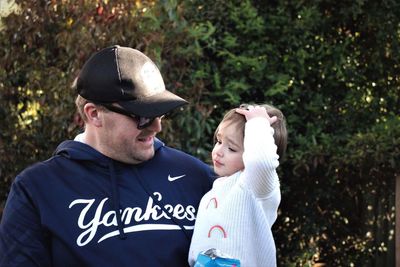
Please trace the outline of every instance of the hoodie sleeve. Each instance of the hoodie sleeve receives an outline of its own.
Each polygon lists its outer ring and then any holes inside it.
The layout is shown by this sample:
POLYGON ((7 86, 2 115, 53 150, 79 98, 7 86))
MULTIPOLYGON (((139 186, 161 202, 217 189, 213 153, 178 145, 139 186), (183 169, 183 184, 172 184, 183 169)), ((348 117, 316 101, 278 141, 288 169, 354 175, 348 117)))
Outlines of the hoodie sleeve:
POLYGON ((5 266, 21 267, 40 266, 51 266, 50 259, 48 252, 49 249, 46 243, 45 233, 40 224, 40 218, 39 214, 31 200, 28 192, 21 181, 21 177, 17 177, 12 185, 3 214, 0 226, 0 267, 5 266))

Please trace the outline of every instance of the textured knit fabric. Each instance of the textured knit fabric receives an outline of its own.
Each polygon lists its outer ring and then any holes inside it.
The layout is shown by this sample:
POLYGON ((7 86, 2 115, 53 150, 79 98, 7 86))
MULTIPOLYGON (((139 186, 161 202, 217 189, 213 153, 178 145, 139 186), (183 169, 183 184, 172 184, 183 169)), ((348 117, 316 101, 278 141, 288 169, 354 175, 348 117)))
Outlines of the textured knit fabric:
POLYGON ((184 153, 168 147, 157 141, 155 156, 149 161, 136 165, 123 164, 106 157, 82 142, 64 141, 58 148, 55 155, 48 160, 31 166, 18 175, 12 185, 4 211, 0 226, 0 266, 82 267, 167 266, 188 266, 187 259, 191 236, 197 208, 201 198, 212 186, 212 172, 208 165, 184 153), (182 231, 181 226, 187 230, 182 231))
POLYGON ((277 217, 277 210, 281 199, 279 181, 276 170, 279 164, 277 150, 273 137, 273 129, 269 124, 268 120, 263 118, 253 118, 246 123, 245 131, 243 161, 245 169, 227 177, 220 178, 215 181, 212 188, 202 199, 199 207, 189 254, 189 264, 193 266, 198 254, 211 248, 215 248, 235 259, 240 259, 242 267, 263 267, 276 266, 276 250, 271 228, 277 217))

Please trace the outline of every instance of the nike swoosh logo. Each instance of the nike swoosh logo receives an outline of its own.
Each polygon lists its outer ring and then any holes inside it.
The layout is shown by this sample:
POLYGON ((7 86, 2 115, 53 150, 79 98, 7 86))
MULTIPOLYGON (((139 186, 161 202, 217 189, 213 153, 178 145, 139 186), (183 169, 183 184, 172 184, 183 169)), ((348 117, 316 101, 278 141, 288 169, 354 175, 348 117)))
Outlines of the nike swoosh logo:
POLYGON ((171 182, 184 177, 185 176, 187 175, 185 173, 184 175, 176 176, 174 176, 168 175, 168 181, 170 181, 171 182))

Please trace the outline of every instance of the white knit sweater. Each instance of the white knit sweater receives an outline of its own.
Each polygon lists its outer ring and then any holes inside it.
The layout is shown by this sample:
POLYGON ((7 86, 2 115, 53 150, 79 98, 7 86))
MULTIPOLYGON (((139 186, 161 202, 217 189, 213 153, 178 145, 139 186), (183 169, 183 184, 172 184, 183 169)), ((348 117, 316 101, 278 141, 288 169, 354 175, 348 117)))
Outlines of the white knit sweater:
POLYGON ((232 257, 241 260, 241 267, 263 267, 276 266, 276 250, 271 228, 277 217, 277 211, 281 198, 279 182, 276 170, 279 164, 277 150, 273 136, 274 131, 267 119, 257 117, 248 121, 245 126, 244 150, 243 157, 245 169, 227 177, 218 178, 214 183, 213 187, 202 199, 200 203, 189 253, 189 264, 193 266, 199 253, 211 248, 215 248, 232 257))

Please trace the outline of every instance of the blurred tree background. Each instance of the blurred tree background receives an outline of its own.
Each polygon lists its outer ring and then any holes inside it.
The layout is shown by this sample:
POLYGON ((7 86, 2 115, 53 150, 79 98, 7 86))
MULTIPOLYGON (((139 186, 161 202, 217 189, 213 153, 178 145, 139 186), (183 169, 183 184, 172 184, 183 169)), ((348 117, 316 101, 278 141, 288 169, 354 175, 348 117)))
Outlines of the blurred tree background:
POLYGON ((75 92, 71 89, 71 83, 86 59, 97 50, 115 44, 138 48, 158 63, 168 89, 191 101, 189 106, 169 114, 160 137, 169 145, 180 148, 206 161, 212 148, 212 134, 225 110, 243 103, 270 103, 281 109, 286 116, 289 130, 288 150, 279 170, 281 180, 282 198, 278 219, 273 228, 277 246, 279 266, 310 266, 319 263, 329 266, 395 266, 395 181, 400 165, 400 100, 400 2, 395 0, 365 0, 351 1, 315 0, 311 1, 189 0, 134 1, 130 0, 99 1, 71 0, 27 1, 15 0, 16 9, 2 17, 0 35, 0 206, 4 205, 10 184, 17 173, 34 162, 48 158, 61 140, 73 138, 82 128, 74 107, 75 92))

